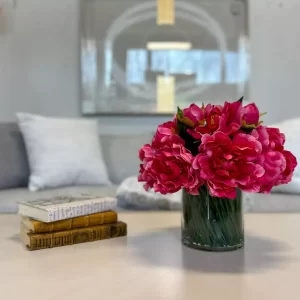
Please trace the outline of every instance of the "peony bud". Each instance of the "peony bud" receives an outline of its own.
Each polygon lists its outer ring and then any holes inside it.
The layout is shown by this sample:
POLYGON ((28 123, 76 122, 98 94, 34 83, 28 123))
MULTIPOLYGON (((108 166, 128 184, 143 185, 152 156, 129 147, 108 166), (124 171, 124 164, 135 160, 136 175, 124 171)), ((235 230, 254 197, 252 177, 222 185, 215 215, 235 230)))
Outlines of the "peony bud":
POLYGON ((177 118, 179 121, 192 128, 194 128, 198 125, 203 125, 205 121, 204 109, 203 109, 198 106, 194 104, 191 104, 190 107, 183 110, 178 109, 177 118))
POLYGON ((248 105, 244 107, 243 108, 243 119, 246 123, 247 124, 257 124, 259 121, 259 111, 257 106, 253 103, 248 105))
POLYGON ((260 114, 257 106, 253 103, 249 104, 242 108, 242 113, 243 117, 242 118, 242 127, 245 128, 253 129, 255 128, 262 123, 264 122, 260 121, 259 122, 260 116, 261 116, 265 114, 266 113, 260 114))

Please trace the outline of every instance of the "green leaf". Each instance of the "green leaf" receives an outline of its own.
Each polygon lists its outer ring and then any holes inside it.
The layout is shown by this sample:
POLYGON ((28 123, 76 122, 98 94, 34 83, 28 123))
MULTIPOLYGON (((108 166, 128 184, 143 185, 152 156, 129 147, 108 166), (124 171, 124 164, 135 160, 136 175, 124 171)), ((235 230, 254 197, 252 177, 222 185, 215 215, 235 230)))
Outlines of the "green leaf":
POLYGON ((178 107, 177 108, 177 116, 179 116, 179 118, 183 118, 184 115, 182 110, 178 107))
POLYGON ((243 103, 243 100, 244 96, 243 96, 237 101, 243 103))

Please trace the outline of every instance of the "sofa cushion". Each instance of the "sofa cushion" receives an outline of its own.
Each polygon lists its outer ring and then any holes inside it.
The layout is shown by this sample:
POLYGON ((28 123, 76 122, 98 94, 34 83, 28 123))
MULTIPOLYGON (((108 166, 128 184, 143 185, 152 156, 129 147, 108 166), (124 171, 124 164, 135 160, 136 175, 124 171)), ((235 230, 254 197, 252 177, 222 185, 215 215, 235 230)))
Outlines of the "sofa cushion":
POLYGON ((94 196, 106 196, 115 197, 116 193, 117 186, 109 185, 111 186, 77 186, 67 187, 55 189, 50 189, 33 193, 26 188, 20 188, 5 190, 0 191, 0 213, 17 213, 18 209, 18 202, 23 201, 34 200, 40 198, 47 198, 53 196, 61 196, 70 195, 74 196, 82 194, 88 194, 94 196))
POLYGON ((279 194, 274 193, 270 194, 250 193, 243 193, 244 205, 247 207, 246 211, 256 213, 274 213, 281 212, 286 213, 290 212, 299 213, 300 211, 300 196, 293 194, 279 194))
POLYGON ((139 150, 143 145, 151 142, 153 135, 151 132, 146 134, 138 135, 101 135, 100 139, 103 151, 104 159, 106 163, 110 179, 114 184, 119 184, 128 177, 136 175, 139 173, 139 169, 140 161, 138 155, 139 150))
POLYGON ((126 209, 141 210, 172 210, 177 211, 182 209, 182 200, 181 202, 182 195, 182 191, 179 191, 176 193, 164 195, 154 192, 152 188, 147 191, 144 188, 144 183, 138 181, 137 176, 133 176, 124 180, 120 185, 116 192, 116 199, 117 197, 119 207, 126 209))
POLYGON ((17 116, 20 129, 23 135, 27 151, 30 168, 29 189, 33 191, 41 190, 49 188, 56 188, 64 186, 79 185, 106 185, 110 184, 106 167, 103 157, 98 131, 98 125, 96 120, 61 118, 53 118, 23 113, 18 113, 17 116))
MULTIPOLYGON (((137 181, 137 176, 131 177, 124 180, 116 191, 116 199, 117 197, 119 207, 126 209, 143 210, 181 210, 181 191, 173 194, 163 195, 156 193, 152 190, 146 191, 143 188, 143 183, 137 181)), ((253 212, 257 213, 262 212, 300 212, 300 196, 289 194, 268 194, 270 195, 256 193, 252 194, 243 192, 243 204, 244 212, 253 212)))
POLYGON ((16 123, 2 123, 0 126, 0 189, 3 189, 27 186, 28 182, 29 174, 29 169, 25 147, 23 138, 16 123))
POLYGON ((286 140, 284 145, 285 149, 292 152, 296 157, 298 161, 298 165, 295 169, 292 180, 289 184, 285 184, 276 186, 272 189, 272 193, 293 193, 300 194, 300 118, 293 119, 287 120, 286 121, 270 126, 271 127, 279 128, 281 132, 283 132, 285 136, 286 140))

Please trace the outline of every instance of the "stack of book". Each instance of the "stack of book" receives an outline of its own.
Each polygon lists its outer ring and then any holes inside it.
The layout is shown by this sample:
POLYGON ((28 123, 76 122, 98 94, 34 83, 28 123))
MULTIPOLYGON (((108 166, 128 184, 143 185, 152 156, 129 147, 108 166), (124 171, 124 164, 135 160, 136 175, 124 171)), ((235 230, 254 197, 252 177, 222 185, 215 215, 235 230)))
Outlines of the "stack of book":
POLYGON ((19 203, 19 213, 21 216, 20 236, 27 249, 34 250, 57 247, 118 237, 127 236, 127 226, 124 222, 118 221, 118 216, 116 212, 116 199, 107 197, 98 198, 87 196, 67 197, 55 197, 48 199, 41 199, 19 203))

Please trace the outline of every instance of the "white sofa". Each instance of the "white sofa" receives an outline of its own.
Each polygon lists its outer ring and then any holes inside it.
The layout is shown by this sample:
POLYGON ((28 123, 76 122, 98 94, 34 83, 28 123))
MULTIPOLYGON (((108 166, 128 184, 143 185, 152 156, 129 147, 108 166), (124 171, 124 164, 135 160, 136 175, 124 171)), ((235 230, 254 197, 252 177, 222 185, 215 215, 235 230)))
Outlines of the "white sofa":
MULTIPOLYGON (((0 189, 0 213, 16 213, 18 200, 28 200, 48 197, 54 195, 74 195, 84 193, 88 193, 97 196, 115 196, 118 185, 126 178, 133 175, 138 175, 139 167, 138 151, 141 146, 151 140, 153 134, 136 135, 101 135, 101 143, 104 157, 109 175, 112 185, 108 186, 73 186, 47 190, 36 192, 30 192, 27 188, 23 181, 18 188, 0 189)), ((2 124, 0 126, 0 168, 1 166, 1 159, 5 156, 9 156, 9 153, 18 152, 13 156, 18 158, 18 161, 15 159, 8 164, 4 161, 2 170, 14 168, 18 169, 20 173, 24 172, 28 172, 28 167, 24 162, 26 155, 19 152, 26 151, 22 144, 22 137, 16 124, 2 124), (22 168, 15 164, 22 164, 22 168), (13 138, 15 142, 8 141, 13 138), (13 147, 19 149, 11 149, 13 147)), ((2 172, 2 176, 5 176, 5 172, 2 172)), ((1 182, 1 173, 0 180, 1 182)))
MULTIPOLYGON (((83 193, 87 193, 97 196, 115 196, 117 188, 122 181, 127 178, 138 174, 139 168, 138 150, 142 145, 151 141, 153 133, 137 135, 101 135, 100 137, 104 156, 110 179, 114 183, 110 186, 77 186, 65 187, 36 192, 29 192, 24 182, 22 186, 8 189, 0 189, 0 213, 17 213, 17 201, 48 197, 54 195, 74 195, 83 193)), ((299 195, 284 193, 286 194, 272 194, 268 195, 254 194, 245 194, 244 201, 244 205, 245 211, 252 212, 300 212, 300 199, 299 195)), ((1 166, 1 160, 5 153, 11 153, 15 151, 25 151, 23 146, 21 146, 21 142, 22 137, 18 131, 16 124, 0 124, 0 168, 1 166), (3 134, 11 136, 18 141, 13 145, 17 145, 18 149, 11 149, 11 143, 6 142, 7 139, 3 138, 3 134)), ((1 169, 16 168, 16 164, 21 162, 13 161, 1 169)), ((130 207, 130 209, 139 209, 138 204, 134 207, 130 207)), ((26 168, 25 164, 21 169, 22 170, 26 168)), ((2 172, 2 176, 5 176, 5 172, 2 172)))

